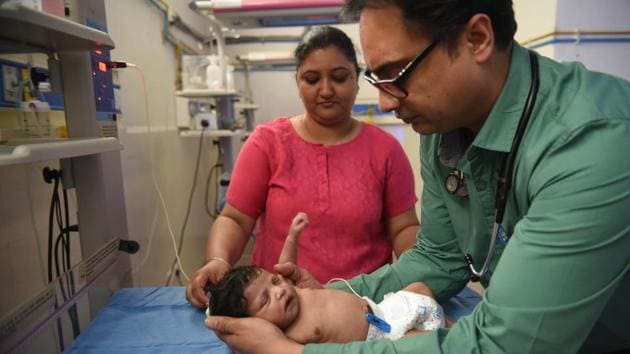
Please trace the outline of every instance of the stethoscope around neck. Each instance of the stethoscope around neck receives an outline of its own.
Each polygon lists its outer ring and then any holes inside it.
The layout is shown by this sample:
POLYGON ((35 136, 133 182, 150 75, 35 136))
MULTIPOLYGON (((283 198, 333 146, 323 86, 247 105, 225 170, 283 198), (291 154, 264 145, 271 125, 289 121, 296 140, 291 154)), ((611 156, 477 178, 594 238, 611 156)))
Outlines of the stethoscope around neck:
MULTIPOLYGON (((510 190, 514 162, 522 139, 534 107, 539 85, 539 77, 538 62, 535 53, 529 50, 529 54, 531 69, 531 82, 528 95, 525 103, 509 153, 502 159, 499 172, 495 197, 495 215, 493 229, 487 254, 481 269, 477 271, 474 266, 473 257, 468 253, 465 254, 465 260, 471 272, 471 281, 475 282, 480 280, 487 272, 493 257, 496 240, 502 227, 501 226, 506 207, 508 194, 510 190)), ((449 193, 464 196, 468 193, 461 189, 464 188, 463 173, 456 171, 448 175, 445 181, 445 187, 449 193)), ((509 236, 504 235, 502 236, 506 241, 509 236)))

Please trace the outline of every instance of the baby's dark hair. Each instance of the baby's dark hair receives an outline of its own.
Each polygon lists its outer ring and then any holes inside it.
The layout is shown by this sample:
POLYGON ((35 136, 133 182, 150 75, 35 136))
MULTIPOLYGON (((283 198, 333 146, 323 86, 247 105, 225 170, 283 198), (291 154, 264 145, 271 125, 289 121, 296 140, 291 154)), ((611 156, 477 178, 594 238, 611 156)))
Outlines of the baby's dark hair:
POLYGON ((210 300, 210 314, 215 315, 238 317, 250 317, 247 309, 248 305, 244 296, 244 291, 262 272, 262 268, 251 265, 236 267, 232 269, 215 285, 210 285, 208 291, 208 296, 210 300))

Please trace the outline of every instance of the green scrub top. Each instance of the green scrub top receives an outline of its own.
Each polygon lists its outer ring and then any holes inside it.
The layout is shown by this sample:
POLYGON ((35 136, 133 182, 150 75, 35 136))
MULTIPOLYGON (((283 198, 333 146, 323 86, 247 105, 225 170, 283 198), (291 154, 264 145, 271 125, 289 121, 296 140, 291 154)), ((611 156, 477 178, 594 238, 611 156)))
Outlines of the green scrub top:
MULTIPOLYGON (((515 161, 512 190, 509 195, 503 226, 510 238, 507 244, 498 243, 487 275, 480 280, 487 291, 473 313, 458 320, 454 327, 392 341, 383 340, 342 344, 309 344, 304 353, 597 353, 630 348, 630 83, 621 79, 587 70, 579 63, 559 63, 538 55, 540 70, 540 86, 536 104, 515 161)), ((440 300, 448 299, 467 285, 470 273, 463 256, 470 252, 479 270, 485 258, 493 225, 497 169, 501 156, 509 151, 531 82, 530 66, 527 49, 514 44, 508 79, 487 120, 471 144, 467 144, 457 131, 448 134, 421 136, 421 173, 424 184, 422 199, 422 225, 415 246, 392 265, 387 265, 371 274, 356 277, 349 282, 360 293, 380 302, 384 295, 415 281, 425 281, 440 300), (444 180, 454 168, 463 171, 468 197, 451 196, 445 189, 444 180)))

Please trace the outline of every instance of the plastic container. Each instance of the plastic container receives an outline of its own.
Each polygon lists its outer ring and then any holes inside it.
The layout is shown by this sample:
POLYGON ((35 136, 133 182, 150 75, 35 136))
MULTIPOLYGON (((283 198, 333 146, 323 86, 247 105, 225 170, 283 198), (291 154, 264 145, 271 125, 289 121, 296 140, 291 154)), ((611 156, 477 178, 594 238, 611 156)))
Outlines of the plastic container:
POLYGON ((27 137, 38 137, 43 138, 52 136, 50 117, 50 107, 48 103, 36 100, 32 100, 28 102, 22 102, 20 113, 20 125, 27 137))
POLYGON ((208 90, 222 90, 225 88, 223 84, 222 74, 220 66, 219 58, 215 55, 210 55, 212 56, 208 56, 209 63, 206 69, 206 82, 208 90))
POLYGON ((235 69, 233 65, 227 65, 226 68, 226 82, 227 80, 226 89, 229 91, 237 91, 235 90, 234 73, 235 69))
POLYGON ((208 65, 208 58, 204 56, 182 55, 182 90, 199 89, 207 89, 206 68, 208 65))

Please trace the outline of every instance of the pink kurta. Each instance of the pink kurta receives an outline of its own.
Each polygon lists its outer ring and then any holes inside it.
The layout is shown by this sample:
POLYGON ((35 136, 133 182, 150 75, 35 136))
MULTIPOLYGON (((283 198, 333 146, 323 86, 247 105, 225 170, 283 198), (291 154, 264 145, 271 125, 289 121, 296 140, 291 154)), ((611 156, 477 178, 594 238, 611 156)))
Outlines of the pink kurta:
POLYGON ((293 217, 300 211, 308 213, 309 225, 299 240, 298 264, 310 271, 317 280, 323 283, 334 277, 349 278, 357 274, 370 272, 391 260, 392 247, 383 223, 384 219, 395 216, 413 207, 416 201, 413 174, 408 160, 397 140, 389 134, 374 126, 363 124, 357 137, 347 143, 327 147, 305 141, 297 134, 288 118, 278 118, 257 127, 243 146, 236 162, 227 194, 227 201, 237 209, 258 221, 252 263, 269 270, 276 264, 293 217))

